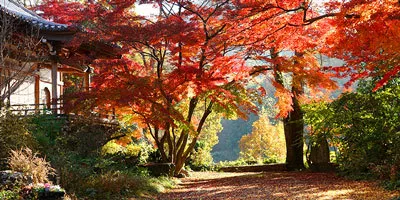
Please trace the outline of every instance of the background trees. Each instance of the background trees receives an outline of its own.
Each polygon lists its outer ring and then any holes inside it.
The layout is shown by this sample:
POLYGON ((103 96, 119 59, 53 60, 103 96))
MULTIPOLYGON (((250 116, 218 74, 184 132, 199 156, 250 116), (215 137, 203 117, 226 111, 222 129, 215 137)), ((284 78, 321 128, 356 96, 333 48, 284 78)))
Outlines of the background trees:
POLYGON ((241 150, 240 154, 240 158, 244 159, 244 160, 258 163, 279 162, 285 161, 284 160, 286 153, 283 125, 280 121, 274 125, 272 125, 269 119, 269 116, 265 113, 261 113, 260 117, 257 121, 253 123, 253 128, 252 132, 242 137, 239 144, 241 150))
POLYGON ((342 171, 351 176, 364 176, 372 174, 382 179, 390 180, 394 183, 399 180, 399 159, 398 150, 400 125, 398 120, 399 106, 398 98, 399 94, 399 79, 389 81, 386 86, 374 92, 371 91, 376 87, 375 81, 371 79, 366 81, 360 81, 359 86, 356 93, 346 93, 333 102, 322 105, 316 104, 307 106, 306 121, 313 131, 312 137, 316 138, 321 136, 329 138, 330 142, 338 146, 338 162, 342 171))

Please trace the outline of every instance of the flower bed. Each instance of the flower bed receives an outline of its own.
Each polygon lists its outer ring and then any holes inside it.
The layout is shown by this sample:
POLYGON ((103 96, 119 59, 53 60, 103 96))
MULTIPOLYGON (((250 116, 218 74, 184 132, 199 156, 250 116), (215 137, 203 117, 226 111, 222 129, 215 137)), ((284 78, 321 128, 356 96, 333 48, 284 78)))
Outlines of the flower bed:
POLYGON ((39 200, 55 200, 64 199, 65 191, 64 189, 57 185, 52 185, 48 183, 44 184, 41 184, 31 185, 24 187, 22 191, 24 199, 35 198, 39 200))

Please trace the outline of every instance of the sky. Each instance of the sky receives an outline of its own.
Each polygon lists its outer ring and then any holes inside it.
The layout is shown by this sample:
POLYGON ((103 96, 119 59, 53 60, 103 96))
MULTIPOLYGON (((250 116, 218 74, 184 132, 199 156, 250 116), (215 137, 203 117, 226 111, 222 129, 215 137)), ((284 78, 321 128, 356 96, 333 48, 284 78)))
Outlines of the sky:
POLYGON ((136 13, 143 16, 147 16, 158 15, 159 11, 159 9, 155 8, 153 4, 139 4, 141 5, 136 5, 135 9, 136 13))
MULTIPOLYGON (((143 16, 151 16, 158 15, 159 11, 159 9, 154 6, 156 5, 152 4, 138 4, 135 9, 136 13, 143 16)), ((325 2, 330 1, 328 0, 312 0, 313 5, 320 5, 325 2)))

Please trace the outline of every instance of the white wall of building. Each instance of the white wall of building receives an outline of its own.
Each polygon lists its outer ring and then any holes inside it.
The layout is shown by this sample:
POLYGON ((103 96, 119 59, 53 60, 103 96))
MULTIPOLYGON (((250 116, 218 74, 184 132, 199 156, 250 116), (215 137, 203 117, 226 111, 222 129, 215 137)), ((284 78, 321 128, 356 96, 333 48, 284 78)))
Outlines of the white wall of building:
MULTIPOLYGON (((35 104, 35 77, 33 76, 28 77, 30 78, 26 78, 26 81, 20 86, 18 90, 13 93, 10 98, 11 102, 11 105, 28 104, 35 104)), ((39 102, 40 104, 44 104, 46 103, 46 99, 45 88, 47 88, 50 92, 50 98, 51 96, 52 89, 51 78, 51 70, 46 68, 42 68, 36 73, 40 76, 39 89, 39 102)), ((61 88, 63 84, 60 80, 60 75, 62 74, 58 72, 58 77, 57 90, 58 98, 60 97, 61 93, 61 88)))
POLYGON ((11 95, 10 100, 11 105, 22 104, 34 104, 35 102, 35 81, 34 77, 28 77, 15 92, 11 95))

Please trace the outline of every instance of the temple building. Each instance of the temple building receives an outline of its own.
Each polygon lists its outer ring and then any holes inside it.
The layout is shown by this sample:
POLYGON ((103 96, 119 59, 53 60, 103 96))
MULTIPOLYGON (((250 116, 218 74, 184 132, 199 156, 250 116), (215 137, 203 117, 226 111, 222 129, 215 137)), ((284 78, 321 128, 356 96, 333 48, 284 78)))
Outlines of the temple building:
POLYGON ((4 51, 0 58, 0 106, 9 105, 15 110, 22 109, 27 113, 38 112, 45 109, 47 112, 58 113, 62 113, 62 95, 64 92, 64 84, 63 77, 67 74, 73 74, 83 79, 83 88, 89 90, 90 72, 91 74, 90 62, 97 58, 118 58, 119 56, 115 54, 112 46, 105 44, 83 44, 76 50, 72 52, 66 46, 74 37, 79 30, 78 28, 53 22, 45 19, 12 0, 0 0, 0 51, 4 51))

